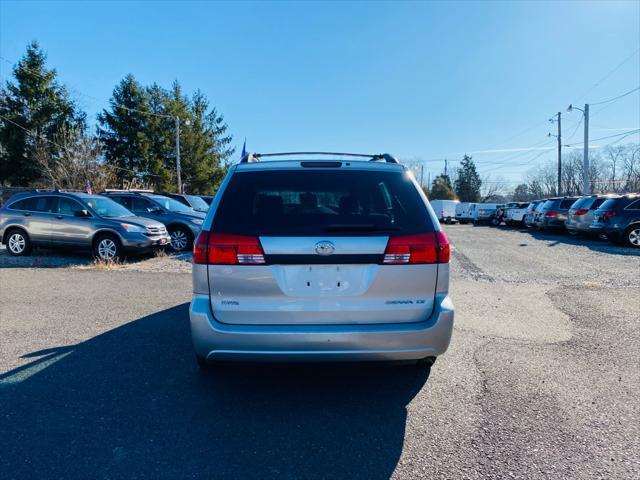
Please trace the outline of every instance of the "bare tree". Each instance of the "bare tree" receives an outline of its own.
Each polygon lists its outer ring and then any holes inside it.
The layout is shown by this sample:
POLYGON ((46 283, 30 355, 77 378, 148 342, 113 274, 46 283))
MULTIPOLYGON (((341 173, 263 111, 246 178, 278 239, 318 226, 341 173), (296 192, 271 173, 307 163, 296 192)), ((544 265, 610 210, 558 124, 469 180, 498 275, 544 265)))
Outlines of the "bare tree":
POLYGON ((494 180, 488 175, 482 179, 481 196, 481 202, 501 201, 508 190, 506 182, 503 177, 498 177, 494 180))
POLYGON ((35 151, 35 160, 41 170, 45 186, 64 189, 81 190, 85 187, 86 183, 90 182, 94 190, 101 191, 114 184, 116 178, 114 169, 101 161, 101 146, 95 137, 88 136, 81 129, 65 127, 55 136, 54 153, 51 152, 51 146, 46 144, 44 140, 38 139, 35 151))

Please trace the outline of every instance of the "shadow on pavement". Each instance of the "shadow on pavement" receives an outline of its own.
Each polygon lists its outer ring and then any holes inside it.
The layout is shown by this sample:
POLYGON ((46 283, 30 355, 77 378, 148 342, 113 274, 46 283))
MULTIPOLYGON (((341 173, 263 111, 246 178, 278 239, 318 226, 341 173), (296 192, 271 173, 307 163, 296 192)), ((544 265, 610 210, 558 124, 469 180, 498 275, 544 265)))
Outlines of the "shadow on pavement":
POLYGON ((134 321, 77 345, 46 349, 24 355, 34 361, 0 376, 0 468, 2 479, 23 478, 352 478, 387 479, 395 469, 403 447, 407 405, 428 380, 429 370, 394 365, 232 366, 215 373, 201 373, 197 367, 190 346, 187 303, 134 321))
POLYGON ((520 230, 538 240, 553 242, 547 245, 551 247, 561 244, 583 246, 597 252, 617 255, 630 256, 640 256, 640 249, 625 246, 617 244, 591 236, 581 235, 571 236, 563 230, 557 230, 541 231, 533 229, 520 230))

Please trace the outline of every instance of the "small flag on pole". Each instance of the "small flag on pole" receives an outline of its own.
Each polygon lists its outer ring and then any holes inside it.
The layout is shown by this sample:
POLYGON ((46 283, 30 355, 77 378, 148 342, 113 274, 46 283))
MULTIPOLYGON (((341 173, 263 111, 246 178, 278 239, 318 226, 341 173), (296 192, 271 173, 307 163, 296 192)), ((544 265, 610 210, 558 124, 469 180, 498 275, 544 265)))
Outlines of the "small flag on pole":
POLYGON ((90 195, 92 194, 92 186, 90 181, 88 179, 85 183, 84 192, 90 195))
POLYGON ((243 146, 241 155, 241 159, 245 157, 247 153, 246 150, 246 138, 245 138, 243 146))

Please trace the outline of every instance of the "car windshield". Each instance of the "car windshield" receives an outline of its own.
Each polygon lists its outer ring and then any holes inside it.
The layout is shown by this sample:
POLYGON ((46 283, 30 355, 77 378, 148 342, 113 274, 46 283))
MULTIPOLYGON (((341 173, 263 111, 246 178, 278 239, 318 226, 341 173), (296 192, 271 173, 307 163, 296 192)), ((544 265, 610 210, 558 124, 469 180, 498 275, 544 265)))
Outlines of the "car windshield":
POLYGON ((201 197, 194 195, 185 195, 188 200, 191 206, 196 210, 205 212, 209 210, 209 204, 206 203, 201 197))
POLYGON ((158 195, 150 197, 156 202, 162 205, 162 207, 169 211, 176 213, 194 213, 195 211, 193 208, 189 207, 178 201, 168 197, 158 195))
POLYGON ((126 217, 133 216, 135 215, 123 206, 108 198, 96 197, 90 197, 84 200, 86 204, 102 217, 126 217))

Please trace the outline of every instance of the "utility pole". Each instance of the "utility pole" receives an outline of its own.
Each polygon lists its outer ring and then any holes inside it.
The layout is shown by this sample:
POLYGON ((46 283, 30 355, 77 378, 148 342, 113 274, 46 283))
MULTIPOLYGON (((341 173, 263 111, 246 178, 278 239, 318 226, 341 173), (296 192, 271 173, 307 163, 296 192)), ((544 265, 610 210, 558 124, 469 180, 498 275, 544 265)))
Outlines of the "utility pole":
POLYGON ((180 119, 177 115, 175 118, 176 142, 176 163, 177 179, 178 193, 182 193, 181 169, 180 160, 180 119))
POLYGON ((589 104, 585 104, 584 111, 584 141, 583 164, 583 195, 590 195, 589 165, 588 139, 589 131, 589 104))
POLYGON ((424 165, 421 165, 420 174, 420 184, 421 188, 424 188, 423 177, 424 179, 424 165))
POLYGON ((448 160, 446 159, 444 160, 445 162, 444 175, 447 176, 447 174, 448 160))
POLYGON ((558 196, 562 196, 562 173, 561 150, 561 112, 558 112, 557 114, 558 134, 557 132, 558 150, 558 169, 557 188, 558 196))

